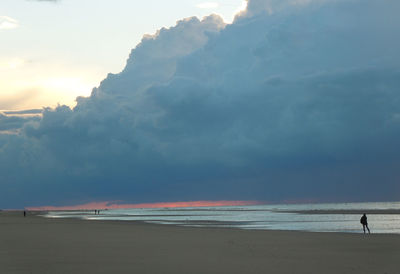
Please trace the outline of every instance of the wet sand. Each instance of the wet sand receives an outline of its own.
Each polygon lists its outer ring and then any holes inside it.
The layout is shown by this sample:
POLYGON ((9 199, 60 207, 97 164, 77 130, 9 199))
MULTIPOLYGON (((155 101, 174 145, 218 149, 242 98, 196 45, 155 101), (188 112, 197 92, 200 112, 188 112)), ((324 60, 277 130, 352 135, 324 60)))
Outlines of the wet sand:
POLYGON ((32 273, 36 274, 91 273, 230 273, 248 274, 253 273, 365 273, 399 273, 398 261, 400 242, 400 235, 373 235, 334 233, 320 233, 277 231, 262 231, 214 228, 191 228, 161 225, 154 225, 137 222, 107 221, 88 221, 72 219, 47 219, 29 214, 25 219, 22 212, 0 212, 0 273, 32 273))
POLYGON ((365 213, 365 214, 370 215, 378 215, 376 214, 385 215, 398 215, 400 214, 400 210, 396 209, 391 209, 385 210, 387 209, 369 210, 344 210, 341 209, 337 210, 305 210, 285 211, 275 211, 277 212, 284 213, 288 213, 309 214, 325 214, 323 215, 330 214, 348 214, 361 215, 365 213))

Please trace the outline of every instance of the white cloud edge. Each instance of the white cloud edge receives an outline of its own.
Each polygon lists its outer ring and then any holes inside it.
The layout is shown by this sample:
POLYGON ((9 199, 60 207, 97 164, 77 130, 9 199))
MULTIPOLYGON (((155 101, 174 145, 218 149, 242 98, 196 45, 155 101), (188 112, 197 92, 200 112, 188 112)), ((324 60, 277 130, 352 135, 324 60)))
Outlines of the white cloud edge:
POLYGON ((15 19, 12 18, 8 16, 0 16, 0 30, 5 30, 18 28, 19 26, 19 22, 15 19))

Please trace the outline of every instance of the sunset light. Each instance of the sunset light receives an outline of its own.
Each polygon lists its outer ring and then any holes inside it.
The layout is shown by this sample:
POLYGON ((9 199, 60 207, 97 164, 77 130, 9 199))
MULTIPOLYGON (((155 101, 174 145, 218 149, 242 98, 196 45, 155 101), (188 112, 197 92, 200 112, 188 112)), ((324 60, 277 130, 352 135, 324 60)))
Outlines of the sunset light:
POLYGON ((257 205, 263 203, 256 201, 189 201, 185 202, 170 202, 152 203, 130 204, 123 204, 116 202, 94 202, 85 204, 68 206, 50 206, 32 207, 28 207, 25 209, 36 211, 45 211, 68 210, 87 210, 104 209, 123 209, 146 208, 172 208, 195 207, 208 207, 231 206, 240 206, 257 205))
POLYGON ((324 274, 351 273, 356 274, 399 273, 400 219, 399 183, 400 173, 400 0, 146 0, 0 0, 0 273, 71 273, 100 274, 150 273, 199 274, 319 273, 324 274))

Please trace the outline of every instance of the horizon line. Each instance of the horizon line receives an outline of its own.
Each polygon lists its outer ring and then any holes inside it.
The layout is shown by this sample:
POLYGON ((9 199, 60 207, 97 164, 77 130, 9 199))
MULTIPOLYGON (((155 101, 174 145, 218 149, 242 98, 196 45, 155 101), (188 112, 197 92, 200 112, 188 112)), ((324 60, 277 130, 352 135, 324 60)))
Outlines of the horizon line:
POLYGON ((26 210, 37 211, 41 211, 74 210, 95 210, 118 209, 127 209, 150 208, 172 208, 195 207, 200 207, 223 206, 238 206, 259 205, 267 203, 265 202, 250 200, 225 200, 213 201, 201 200, 199 201, 191 201, 169 202, 165 202, 129 204, 119 203, 119 201, 110 201, 92 202, 83 204, 64 206, 53 206, 53 205, 34 207, 25 207, 26 210))

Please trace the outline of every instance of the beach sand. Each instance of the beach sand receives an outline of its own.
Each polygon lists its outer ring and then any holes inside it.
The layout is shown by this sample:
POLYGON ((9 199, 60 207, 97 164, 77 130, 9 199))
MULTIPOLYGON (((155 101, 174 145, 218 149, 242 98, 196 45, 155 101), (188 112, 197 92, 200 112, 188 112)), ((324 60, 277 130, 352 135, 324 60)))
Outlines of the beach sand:
POLYGON ((244 274, 253 273, 319 273, 323 274, 336 273, 384 273, 393 274, 400 273, 399 261, 400 235, 373 235, 334 233, 320 233, 277 231, 264 231, 212 228, 193 228, 146 224, 138 222, 106 221, 88 221, 73 219, 47 219, 30 214, 24 219, 22 212, 0 212, 0 273, 31 273, 35 274, 90 273, 238 273, 244 274))

